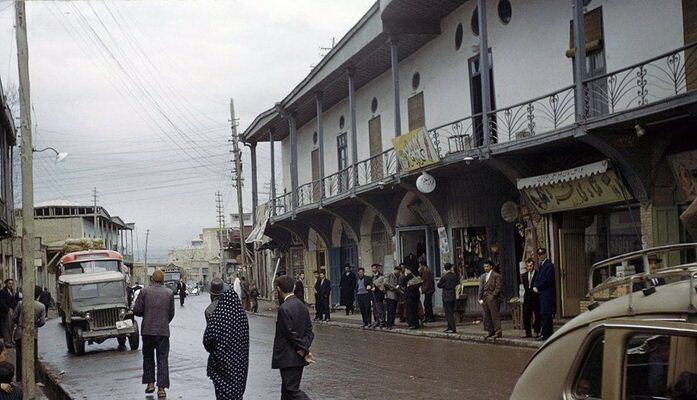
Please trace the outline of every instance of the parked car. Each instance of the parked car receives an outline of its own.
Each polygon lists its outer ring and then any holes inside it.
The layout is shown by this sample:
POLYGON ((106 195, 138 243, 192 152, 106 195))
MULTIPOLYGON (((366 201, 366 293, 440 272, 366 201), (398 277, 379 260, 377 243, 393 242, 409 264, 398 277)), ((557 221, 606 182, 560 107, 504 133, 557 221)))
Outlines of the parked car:
MULTIPOLYGON (((515 386, 511 399, 517 400, 538 399, 594 399, 613 400, 636 399, 669 399, 671 386, 684 377, 697 372, 697 263, 669 265, 654 271, 643 269, 630 275, 608 276, 601 281, 596 281, 597 287, 591 289, 594 298, 602 297, 588 306, 589 310, 579 315, 554 333, 534 355, 515 386)), ((629 266, 629 261, 637 259, 637 251, 625 257, 614 257, 612 264, 629 266)), ((661 249, 667 253, 697 248, 697 243, 661 249)), ((646 249, 641 259, 656 253, 656 249, 646 249)), ((674 261, 685 257, 671 256, 674 261)))
POLYGON ((84 274, 64 275, 59 278, 58 283, 62 296, 63 301, 60 305, 62 313, 65 317, 64 327, 65 331, 66 345, 69 352, 78 355, 85 354, 85 344, 101 343, 110 338, 116 338, 120 346, 124 346, 127 340, 132 350, 138 349, 140 340, 139 335, 138 325, 131 310, 128 306, 126 287, 122 274, 117 271, 84 274))

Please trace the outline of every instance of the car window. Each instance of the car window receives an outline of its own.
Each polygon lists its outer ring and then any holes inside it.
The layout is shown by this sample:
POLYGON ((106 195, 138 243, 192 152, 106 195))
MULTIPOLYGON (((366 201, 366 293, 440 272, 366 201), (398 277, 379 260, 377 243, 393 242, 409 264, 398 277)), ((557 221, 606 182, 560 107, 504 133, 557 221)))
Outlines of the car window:
POLYGON ((671 336, 642 333, 630 337, 626 346, 626 358, 625 362, 626 376, 625 383, 626 399, 633 400, 664 399, 668 397, 668 375, 671 341, 671 336))
POLYGON ((591 344, 588 348, 583 362, 574 383, 573 390, 574 397, 582 399, 600 399, 602 392, 602 380, 603 376, 602 371, 603 361, 604 335, 599 335, 591 344))

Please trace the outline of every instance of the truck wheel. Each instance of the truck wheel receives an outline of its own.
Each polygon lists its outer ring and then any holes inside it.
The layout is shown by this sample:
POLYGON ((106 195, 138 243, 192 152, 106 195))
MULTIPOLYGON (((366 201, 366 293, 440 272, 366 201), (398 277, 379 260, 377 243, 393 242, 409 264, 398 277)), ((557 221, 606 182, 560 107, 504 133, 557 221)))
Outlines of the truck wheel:
POLYGON ((122 336, 118 336, 120 337, 117 337, 117 340, 120 348, 125 347, 126 341, 127 340, 126 337, 122 336))
POLYGON ((76 327, 72 335, 72 341, 75 354, 79 356, 83 355, 85 352, 85 341, 81 338, 83 329, 79 327, 76 327))
POLYGON ((67 349, 70 354, 74 354, 75 350, 74 348, 72 336, 68 330, 66 328, 65 333, 65 334, 67 349))
POLYGON ((139 346, 140 339, 138 326, 137 322, 134 318, 133 320, 133 324, 135 329, 135 332, 128 337, 129 343, 131 350, 138 350, 139 346))

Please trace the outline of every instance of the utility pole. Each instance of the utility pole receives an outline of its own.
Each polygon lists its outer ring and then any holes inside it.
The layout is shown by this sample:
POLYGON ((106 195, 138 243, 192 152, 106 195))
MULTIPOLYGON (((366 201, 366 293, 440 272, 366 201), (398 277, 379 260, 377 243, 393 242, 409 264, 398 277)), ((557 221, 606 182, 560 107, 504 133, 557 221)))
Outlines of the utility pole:
POLYGON ((16 36, 18 59, 20 110, 22 143, 21 150, 22 196, 22 291, 24 300, 21 309, 22 317, 21 321, 23 332, 21 344, 22 358, 22 374, 21 378, 25 399, 34 399, 35 383, 35 352, 36 330, 34 316, 34 301, 36 274, 34 263, 34 215, 33 192, 33 155, 30 88, 25 1, 15 1, 16 21, 16 36))
POLYGON ((148 253, 148 243, 150 230, 148 228, 146 231, 145 247, 144 258, 144 267, 146 275, 147 275, 148 261, 148 257, 147 259, 148 253))
POLYGON ((218 229, 219 251, 219 273, 220 277, 224 280, 225 269, 225 265, 223 245, 223 236, 225 228, 225 219, 222 198, 222 194, 219 190, 216 193, 216 205, 217 217, 218 229))
POLYGON ((249 279, 254 279, 248 266, 252 256, 248 256, 245 240, 244 214, 242 193, 243 179, 242 168, 241 151, 239 145, 239 136, 237 132, 237 122, 235 117, 234 104, 233 99, 230 99, 231 127, 232 134, 231 135, 233 147, 232 152, 234 156, 233 160, 234 164, 233 177, 234 181, 233 185, 236 189, 238 206, 239 232, 240 240, 240 250, 242 258, 242 264, 245 270, 250 273, 249 279))
POLYGON ((94 187, 93 192, 93 209, 94 213, 93 214, 94 234, 95 238, 99 237, 100 231, 99 233, 98 218, 97 197, 97 189, 98 188, 94 187))

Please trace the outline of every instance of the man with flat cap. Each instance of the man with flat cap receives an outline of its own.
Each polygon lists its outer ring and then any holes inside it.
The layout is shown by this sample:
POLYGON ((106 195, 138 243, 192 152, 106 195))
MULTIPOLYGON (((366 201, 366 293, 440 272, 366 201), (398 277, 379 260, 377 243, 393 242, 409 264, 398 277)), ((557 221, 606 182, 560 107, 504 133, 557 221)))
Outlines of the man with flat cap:
POLYGON ((173 319, 175 314, 174 301, 174 293, 169 289, 163 286, 164 274, 162 270, 156 270, 151 277, 151 286, 142 289, 136 300, 133 311, 136 316, 142 317, 141 334, 143 345, 143 374, 142 383, 147 385, 145 393, 153 393, 155 389, 155 382, 157 378, 158 398, 166 398, 166 388, 170 387, 169 378, 168 358, 169 348, 169 339, 170 333, 169 324, 173 319), (157 377, 155 373, 155 353, 157 362, 157 377))

